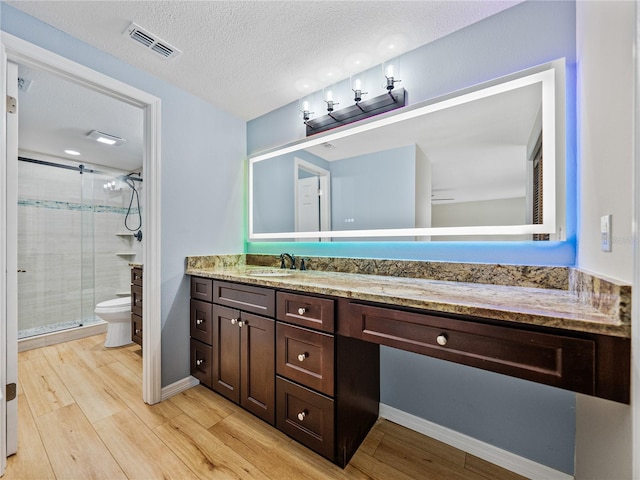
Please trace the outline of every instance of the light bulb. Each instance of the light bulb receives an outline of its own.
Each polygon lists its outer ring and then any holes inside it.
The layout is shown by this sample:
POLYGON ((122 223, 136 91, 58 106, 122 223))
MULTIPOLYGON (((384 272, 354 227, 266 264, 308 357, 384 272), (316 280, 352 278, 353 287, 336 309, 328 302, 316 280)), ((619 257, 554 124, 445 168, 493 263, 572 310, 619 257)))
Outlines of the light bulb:
POLYGON ((327 102, 331 102, 333 101, 333 97, 332 92, 333 91, 329 90, 326 95, 326 100, 327 102))
POLYGON ((303 104, 303 109, 304 111, 308 111, 309 109, 309 103, 308 101, 304 101, 303 104))
POLYGON ((361 81, 360 79, 356 79, 354 82, 354 90, 361 90, 361 81))
POLYGON ((386 73, 386 77, 391 78, 395 77, 394 76, 394 66, 391 64, 387 66, 386 73))

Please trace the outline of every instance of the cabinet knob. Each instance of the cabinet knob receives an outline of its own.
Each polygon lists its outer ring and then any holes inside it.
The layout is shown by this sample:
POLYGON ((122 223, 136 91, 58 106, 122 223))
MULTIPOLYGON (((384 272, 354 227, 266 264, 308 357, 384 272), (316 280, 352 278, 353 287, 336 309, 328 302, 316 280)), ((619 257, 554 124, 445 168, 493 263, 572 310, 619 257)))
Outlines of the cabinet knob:
POLYGON ((238 325, 240 328, 244 326, 243 325, 247 324, 249 322, 240 320, 238 321, 238 325))
POLYGON ((307 358, 308 354, 309 353, 306 352, 299 354, 297 357, 300 362, 302 362, 307 358))
POLYGON ((237 323, 237 319, 233 318, 230 321, 232 325, 235 325, 237 323))
POLYGON ((142 330, 140 329, 136 329, 135 331, 136 335, 138 335, 142 333, 142 330))
POLYGON ((448 339, 446 335, 447 334, 440 334, 436 339, 437 343, 442 346, 445 346, 447 343, 448 339))
POLYGON ((308 412, 305 410, 297 414, 297 416, 298 420, 302 422, 306 417, 308 412))
POLYGON ((196 365, 198 366, 202 365, 203 362, 204 364, 204 360, 200 359, 197 359, 196 361, 196 365))
POLYGON ((298 309, 298 314, 300 315, 304 315, 306 312, 307 311, 306 308, 302 307, 301 307, 299 308, 298 309))
POLYGON ((196 324, 198 325, 200 325, 205 322, 204 321, 203 319, 196 319, 196 324))

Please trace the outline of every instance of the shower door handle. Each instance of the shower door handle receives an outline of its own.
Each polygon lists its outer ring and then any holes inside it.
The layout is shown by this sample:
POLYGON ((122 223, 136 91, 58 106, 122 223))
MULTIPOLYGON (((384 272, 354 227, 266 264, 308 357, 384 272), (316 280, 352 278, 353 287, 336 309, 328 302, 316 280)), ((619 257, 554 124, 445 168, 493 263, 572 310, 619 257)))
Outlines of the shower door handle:
POLYGON ((27 271, 25 270, 19 269, 18 268, 17 273, 27 273, 27 271))

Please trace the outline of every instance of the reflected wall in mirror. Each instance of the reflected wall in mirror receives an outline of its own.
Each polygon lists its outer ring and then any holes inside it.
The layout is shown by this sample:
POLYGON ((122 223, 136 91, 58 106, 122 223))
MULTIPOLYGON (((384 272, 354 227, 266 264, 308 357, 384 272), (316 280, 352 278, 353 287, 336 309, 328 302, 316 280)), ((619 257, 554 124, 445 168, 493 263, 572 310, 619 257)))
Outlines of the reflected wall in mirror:
POLYGON ((555 63, 518 74, 426 104, 418 105, 364 124, 318 136, 250 159, 249 239, 254 240, 410 240, 434 241, 453 240, 537 240, 562 239, 564 219, 564 114, 558 106, 564 106, 564 76, 555 63))

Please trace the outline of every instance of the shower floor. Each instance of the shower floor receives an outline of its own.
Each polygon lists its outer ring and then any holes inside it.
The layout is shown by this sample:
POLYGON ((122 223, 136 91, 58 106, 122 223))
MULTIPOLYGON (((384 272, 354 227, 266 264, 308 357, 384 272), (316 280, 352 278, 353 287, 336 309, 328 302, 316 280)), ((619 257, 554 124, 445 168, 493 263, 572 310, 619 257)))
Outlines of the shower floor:
POLYGON ((61 331, 75 328, 97 323, 101 321, 95 317, 92 317, 83 321, 76 320, 74 321, 69 321, 52 324, 30 328, 18 331, 18 340, 31 337, 48 334, 61 331))

